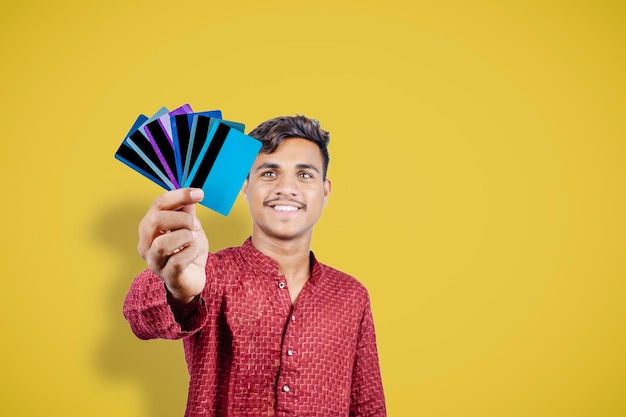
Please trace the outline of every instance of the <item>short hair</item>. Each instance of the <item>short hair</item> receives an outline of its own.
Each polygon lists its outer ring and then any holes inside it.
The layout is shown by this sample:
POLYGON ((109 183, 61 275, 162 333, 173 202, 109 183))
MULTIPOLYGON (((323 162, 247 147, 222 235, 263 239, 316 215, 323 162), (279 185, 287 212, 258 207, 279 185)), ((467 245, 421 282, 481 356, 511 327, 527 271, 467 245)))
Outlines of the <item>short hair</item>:
POLYGON ((293 138, 302 138, 313 142, 319 147, 323 161, 323 179, 326 179, 327 172, 330 159, 328 151, 328 146, 330 139, 329 133, 321 128, 318 120, 309 118, 302 115, 294 116, 280 116, 263 122, 251 131, 248 135, 262 141, 261 153, 273 153, 284 139, 293 138))

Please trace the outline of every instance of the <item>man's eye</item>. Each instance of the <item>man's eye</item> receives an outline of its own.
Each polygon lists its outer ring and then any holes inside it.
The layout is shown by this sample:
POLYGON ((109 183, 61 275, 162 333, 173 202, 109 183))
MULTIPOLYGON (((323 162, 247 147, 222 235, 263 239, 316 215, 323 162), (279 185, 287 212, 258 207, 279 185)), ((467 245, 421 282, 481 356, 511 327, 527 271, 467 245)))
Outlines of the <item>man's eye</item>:
POLYGON ((312 177, 311 173, 303 172, 299 174, 300 178, 307 179, 311 179, 312 177))
POLYGON ((276 175, 277 174, 273 171, 266 171, 262 173, 262 176, 265 177, 275 177, 276 175))

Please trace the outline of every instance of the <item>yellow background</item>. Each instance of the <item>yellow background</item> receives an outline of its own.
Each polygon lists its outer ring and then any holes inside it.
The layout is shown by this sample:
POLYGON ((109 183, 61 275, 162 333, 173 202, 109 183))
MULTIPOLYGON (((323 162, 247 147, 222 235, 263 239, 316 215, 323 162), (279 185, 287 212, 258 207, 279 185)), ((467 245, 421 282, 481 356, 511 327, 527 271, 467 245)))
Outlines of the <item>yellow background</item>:
MULTIPOLYGON (((275 115, 300 113, 319 118, 331 134, 333 195, 313 239, 318 258, 358 277, 370 290, 378 333, 382 369, 390 416, 626 416, 625 198, 626 10, 623 2, 609 1, 326 1, 207 1, 169 2, 126 1, 86 2, 63 0, 52 2, 5 2, 0 6, 2 230, 2 343, 0 416, 177 416, 184 411, 187 377, 179 342, 135 340, 121 315, 122 300, 132 278, 144 265, 135 250, 137 223, 160 189, 112 157, 137 115, 189 103, 197 110, 222 109, 225 117, 252 126, 275 115)), ((246 207, 241 198, 229 218, 199 209, 214 250, 241 243, 251 230, 246 207)))

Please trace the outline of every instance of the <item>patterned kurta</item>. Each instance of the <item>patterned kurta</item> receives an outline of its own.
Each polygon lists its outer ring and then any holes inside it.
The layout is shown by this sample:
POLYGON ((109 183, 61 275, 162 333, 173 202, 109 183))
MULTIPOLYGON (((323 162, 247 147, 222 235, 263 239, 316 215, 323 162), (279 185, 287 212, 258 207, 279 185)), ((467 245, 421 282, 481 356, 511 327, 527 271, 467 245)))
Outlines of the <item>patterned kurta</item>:
POLYGON ((241 247, 225 249, 209 256, 206 270, 207 282, 202 294, 175 316, 169 306, 163 282, 149 270, 144 271, 134 281, 124 303, 124 313, 134 333, 141 339, 162 338, 183 340, 190 381, 186 417, 225 417, 296 416, 300 417, 387 416, 380 373, 373 321, 367 289, 354 278, 318 262, 311 252, 311 276, 292 305, 284 276, 280 275, 277 262, 258 251, 248 238, 241 247))

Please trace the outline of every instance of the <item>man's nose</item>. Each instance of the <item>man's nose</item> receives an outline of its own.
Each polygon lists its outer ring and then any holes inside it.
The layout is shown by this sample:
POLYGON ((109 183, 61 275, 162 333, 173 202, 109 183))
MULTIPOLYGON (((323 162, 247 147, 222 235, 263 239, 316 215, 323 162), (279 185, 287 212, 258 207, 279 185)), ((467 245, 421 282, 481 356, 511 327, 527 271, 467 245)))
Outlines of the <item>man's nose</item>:
POLYGON ((282 176, 279 177, 274 190, 276 194, 285 195, 289 195, 293 196, 297 195, 299 191, 298 186, 296 179, 291 176, 282 176))

